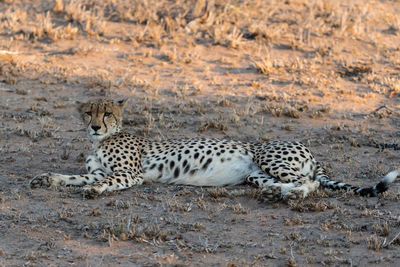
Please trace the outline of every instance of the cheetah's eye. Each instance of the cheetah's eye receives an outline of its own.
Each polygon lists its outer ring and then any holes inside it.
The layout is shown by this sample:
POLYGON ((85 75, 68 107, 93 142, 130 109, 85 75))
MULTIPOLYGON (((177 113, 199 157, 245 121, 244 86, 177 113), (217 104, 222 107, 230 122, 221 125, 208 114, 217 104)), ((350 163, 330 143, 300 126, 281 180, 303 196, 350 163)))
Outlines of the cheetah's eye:
POLYGON ((84 113, 87 114, 85 115, 91 116, 92 114, 93 113, 89 111, 84 113))
POLYGON ((105 112, 104 115, 107 116, 111 116, 113 114, 110 112, 105 112))

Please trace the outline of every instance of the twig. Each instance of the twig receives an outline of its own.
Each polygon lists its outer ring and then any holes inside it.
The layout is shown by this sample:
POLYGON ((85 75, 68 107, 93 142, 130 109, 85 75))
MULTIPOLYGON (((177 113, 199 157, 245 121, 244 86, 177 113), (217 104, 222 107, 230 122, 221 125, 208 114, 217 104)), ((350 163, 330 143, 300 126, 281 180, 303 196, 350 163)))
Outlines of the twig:
POLYGON ((370 114, 374 114, 378 112, 378 111, 382 109, 386 109, 391 112, 393 113, 393 111, 385 105, 383 105, 379 107, 378 108, 371 112, 370 113, 370 114))
POLYGON ((0 54, 18 54, 18 52, 9 51, 5 50, 0 50, 0 54))
POLYGON ((16 89, 10 88, 0 88, 1 91, 7 92, 16 93, 16 89))
POLYGON ((387 248, 399 237, 400 233, 399 231, 391 241, 384 245, 382 246, 385 248, 387 248))
POLYGON ((294 241, 293 241, 289 244, 290 248, 290 251, 291 257, 293 260, 294 262, 295 260, 293 253, 293 249, 294 241))

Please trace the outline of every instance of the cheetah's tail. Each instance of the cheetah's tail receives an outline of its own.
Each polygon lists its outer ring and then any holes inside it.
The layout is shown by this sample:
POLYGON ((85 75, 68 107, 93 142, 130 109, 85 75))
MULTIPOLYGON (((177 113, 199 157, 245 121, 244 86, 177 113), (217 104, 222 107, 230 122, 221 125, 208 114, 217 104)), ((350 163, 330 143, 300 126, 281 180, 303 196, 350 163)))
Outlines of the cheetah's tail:
POLYGON ((321 186, 325 188, 328 188, 332 190, 343 190, 352 191, 356 194, 363 196, 373 197, 379 194, 384 192, 388 189, 390 185, 399 175, 399 170, 394 171, 390 172, 384 176, 382 180, 376 185, 372 187, 361 188, 356 186, 334 181, 327 175, 323 167, 318 163, 316 171, 316 180, 319 181, 321 186))

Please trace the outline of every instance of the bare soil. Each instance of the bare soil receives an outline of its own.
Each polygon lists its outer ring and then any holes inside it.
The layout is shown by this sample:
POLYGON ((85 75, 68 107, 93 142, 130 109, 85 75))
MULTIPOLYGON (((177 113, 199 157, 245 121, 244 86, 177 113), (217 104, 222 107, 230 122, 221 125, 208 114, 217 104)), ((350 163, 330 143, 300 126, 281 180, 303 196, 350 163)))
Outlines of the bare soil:
POLYGON ((34 176, 47 171, 76 174, 84 172, 84 158, 92 149, 75 106, 76 102, 100 97, 129 98, 124 124, 127 131, 158 140, 200 136, 247 140, 299 140, 307 144, 335 179, 361 186, 374 186, 386 172, 399 168, 400 101, 400 3, 393 1, 261 1, 200 1, 135 0, 20 1, 0 0, 0 266, 178 266, 195 265, 218 266, 302 266, 307 265, 400 266, 400 189, 396 182, 386 194, 373 198, 362 198, 348 193, 319 191, 300 201, 271 203, 260 200, 258 191, 246 185, 223 188, 210 188, 149 184, 91 199, 84 199, 79 188, 30 189, 29 182, 34 176))

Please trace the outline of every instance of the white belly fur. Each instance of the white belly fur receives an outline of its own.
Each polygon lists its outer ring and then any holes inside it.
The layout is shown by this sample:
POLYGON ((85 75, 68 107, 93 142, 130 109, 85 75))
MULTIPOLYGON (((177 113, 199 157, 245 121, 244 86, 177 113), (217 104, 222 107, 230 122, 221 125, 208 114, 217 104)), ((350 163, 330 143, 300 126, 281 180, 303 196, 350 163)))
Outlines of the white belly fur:
POLYGON ((219 186, 241 184, 248 175, 253 172, 259 170, 259 168, 248 155, 238 154, 234 154, 231 160, 222 162, 218 159, 213 160, 205 170, 201 169, 201 166, 192 166, 191 169, 197 169, 196 173, 190 176, 190 171, 186 173, 182 173, 176 178, 173 177, 173 171, 164 169, 162 177, 158 179, 160 172, 156 169, 144 172, 144 177, 145 181, 151 181, 164 183, 179 184, 201 186, 219 186))

